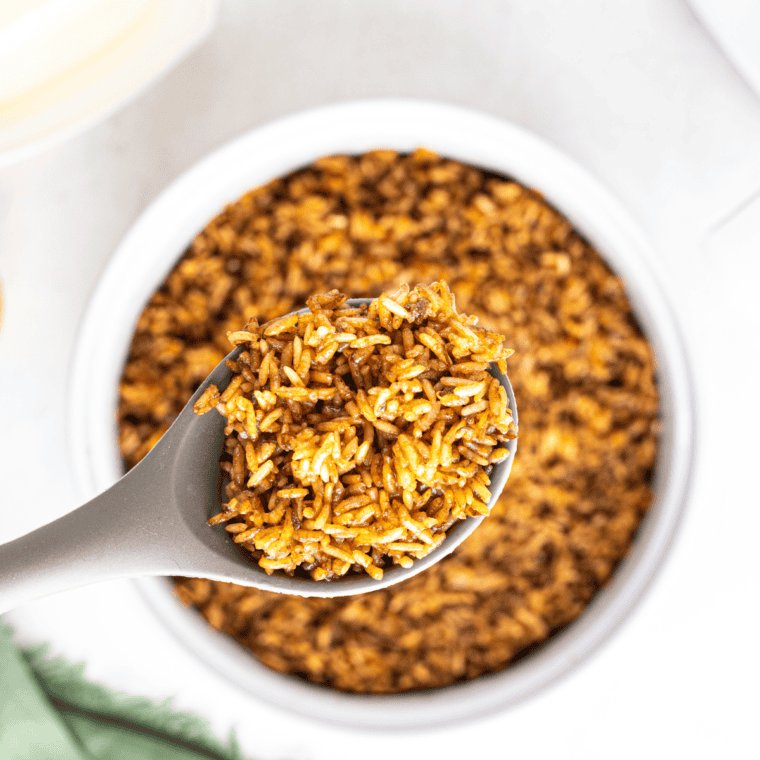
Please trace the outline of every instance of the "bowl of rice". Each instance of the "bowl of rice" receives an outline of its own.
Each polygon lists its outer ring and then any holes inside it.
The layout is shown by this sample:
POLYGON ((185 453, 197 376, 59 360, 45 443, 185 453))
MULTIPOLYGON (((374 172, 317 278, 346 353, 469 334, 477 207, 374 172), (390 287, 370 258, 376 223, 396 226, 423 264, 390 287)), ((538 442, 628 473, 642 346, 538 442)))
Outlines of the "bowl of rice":
POLYGON ((301 599, 200 579, 138 579, 140 591, 157 616, 212 670, 267 702, 320 720, 370 728, 422 728, 480 716, 522 700, 562 676, 600 646, 629 614, 655 575, 676 530, 687 493, 692 459, 693 395, 688 366, 678 328, 654 271, 655 255, 630 218, 606 190, 570 159, 529 133, 492 117, 456 107, 419 101, 380 100, 345 103, 300 113, 255 129, 216 151, 177 179, 143 213, 115 252, 93 296, 77 341, 70 386, 71 458, 83 501, 106 488, 150 450, 206 375, 230 349, 226 336, 254 317, 262 323, 300 308, 311 295, 337 289, 351 297, 373 297, 394 286, 447 281, 460 310, 508 337, 509 373, 520 412, 519 449, 506 490, 482 525, 450 556, 400 585, 353 597, 301 599))

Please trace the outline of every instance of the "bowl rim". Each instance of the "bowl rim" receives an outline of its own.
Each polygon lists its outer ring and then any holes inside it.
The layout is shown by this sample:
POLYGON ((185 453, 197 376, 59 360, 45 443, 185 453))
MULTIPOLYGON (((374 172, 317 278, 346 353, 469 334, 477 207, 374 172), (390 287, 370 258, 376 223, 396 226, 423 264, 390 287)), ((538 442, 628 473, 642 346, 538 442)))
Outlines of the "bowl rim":
POLYGON ((203 662, 248 693, 267 702, 322 721, 371 729, 431 727, 485 715, 525 699, 559 678, 601 646, 632 611, 658 571, 675 534, 688 495, 694 451, 695 397, 684 341, 660 283, 665 281, 652 247, 617 200, 582 167, 542 139, 496 117, 457 106, 418 100, 376 99, 345 102, 302 111, 255 128, 217 149, 179 176, 139 216, 110 259, 94 291, 79 329, 69 374, 68 435, 75 486, 84 500, 109 487, 120 476, 115 417, 117 385, 138 316, 149 298, 205 223, 246 191, 303 166, 324 155, 361 152, 381 146, 407 152, 421 145, 448 157, 508 176, 541 192, 598 251, 611 268, 624 279, 627 294, 640 325, 654 349, 664 431, 659 445, 654 504, 640 526, 633 546, 606 585, 594 597, 581 616, 528 657, 498 673, 431 691, 379 696, 345 694, 269 670, 228 637, 213 631, 198 613, 181 607, 164 579, 140 579, 136 582, 149 608, 203 662))

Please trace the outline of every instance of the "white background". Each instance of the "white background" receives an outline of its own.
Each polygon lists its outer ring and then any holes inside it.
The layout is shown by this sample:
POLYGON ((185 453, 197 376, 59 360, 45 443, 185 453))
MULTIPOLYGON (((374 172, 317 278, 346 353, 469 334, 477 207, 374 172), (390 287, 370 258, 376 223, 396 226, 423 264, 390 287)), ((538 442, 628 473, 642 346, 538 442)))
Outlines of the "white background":
POLYGON ((9 540, 77 506, 68 456, 65 414, 67 374, 79 320, 106 260, 137 216, 162 188, 210 150, 253 126, 312 105, 373 96, 420 97, 474 107, 527 128, 571 155, 616 194, 658 249, 666 288, 688 342, 698 390, 698 442, 692 493, 679 534, 659 577, 631 618, 597 654, 561 682, 517 707, 476 722, 426 732, 364 735, 301 719, 242 693, 197 662, 151 617, 129 581, 99 585, 27 605, 7 615, 22 642, 50 641, 54 653, 87 663, 87 677, 129 693, 174 700, 174 706, 204 715, 222 738, 234 727, 246 753, 254 758, 417 757, 507 756, 543 758, 758 757, 758 545, 760 530, 757 454, 760 305, 760 99, 741 80, 681 0, 458 0, 255 0, 228 0, 211 37, 151 90, 105 122, 58 148, 0 171, 0 274, 4 295, 4 319, 0 332, 0 541, 9 540))

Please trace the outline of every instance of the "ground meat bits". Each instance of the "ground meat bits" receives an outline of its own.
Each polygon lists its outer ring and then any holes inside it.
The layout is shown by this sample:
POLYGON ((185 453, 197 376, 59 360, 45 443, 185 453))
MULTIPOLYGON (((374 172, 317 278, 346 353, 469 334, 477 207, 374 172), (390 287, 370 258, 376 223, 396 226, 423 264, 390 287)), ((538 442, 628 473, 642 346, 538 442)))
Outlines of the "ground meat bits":
POLYGON ((442 686, 497 671, 577 617, 625 553, 651 501, 650 481, 656 453, 657 397, 651 352, 633 317, 621 283, 599 257, 535 191, 421 149, 408 157, 380 150, 357 157, 329 157, 240 198, 206 226, 141 315, 120 388, 120 445, 129 466, 140 460, 170 424, 199 383, 228 352, 226 334, 255 316, 261 323, 304 306, 307 296, 335 288, 351 296, 375 296, 402 283, 448 281, 461 311, 480 317, 480 324, 511 336, 510 374, 520 413, 520 441, 507 492, 480 528, 452 556, 403 584, 362 596, 336 599, 300 599, 204 580, 176 579, 179 598, 198 607, 212 625, 230 634, 272 668, 353 693, 389 693, 442 686))

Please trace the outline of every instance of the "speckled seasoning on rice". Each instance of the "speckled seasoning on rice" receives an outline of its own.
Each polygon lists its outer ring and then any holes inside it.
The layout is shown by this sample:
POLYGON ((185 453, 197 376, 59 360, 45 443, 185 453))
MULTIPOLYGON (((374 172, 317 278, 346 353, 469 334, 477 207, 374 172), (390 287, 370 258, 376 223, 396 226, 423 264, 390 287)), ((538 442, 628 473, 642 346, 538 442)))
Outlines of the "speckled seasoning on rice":
POLYGON ((458 314, 448 285, 439 282, 410 289, 405 285, 366 304, 351 306, 338 290, 308 298, 308 312, 276 318, 260 326, 255 319, 227 337, 243 351, 227 364, 233 374, 225 391, 211 384, 193 406, 197 415, 216 410, 227 419, 222 466, 229 478, 223 510, 208 521, 212 525, 225 522, 236 543, 249 550, 267 572, 306 570, 314 580, 328 581, 358 569, 379 580, 388 561, 407 568, 442 544, 450 527, 464 518, 487 515, 491 466, 508 456, 507 441, 517 436, 504 388, 488 371, 492 363, 504 374, 510 350, 504 346, 504 337, 477 325, 477 319, 458 314))
POLYGON ((186 603, 196 605, 212 626, 230 634, 271 668, 348 692, 380 694, 439 687, 502 669, 576 618, 626 553, 652 498, 650 486, 657 445, 657 391, 650 347, 637 326, 621 282, 599 256, 539 194, 516 183, 422 150, 403 157, 391 151, 376 151, 357 157, 331 156, 244 195, 207 224, 140 316, 120 387, 119 426, 121 451, 129 467, 138 461, 164 432, 200 383, 229 351, 226 334, 253 317, 263 323, 303 307, 309 295, 337 289, 350 296, 374 296, 405 283, 448 282, 460 311, 480 317, 478 323, 507 336, 516 353, 509 361, 509 374, 520 411, 520 450, 510 475, 508 491, 474 534, 439 564, 396 586, 356 597, 300 599, 207 580, 177 579, 177 592, 186 603))

